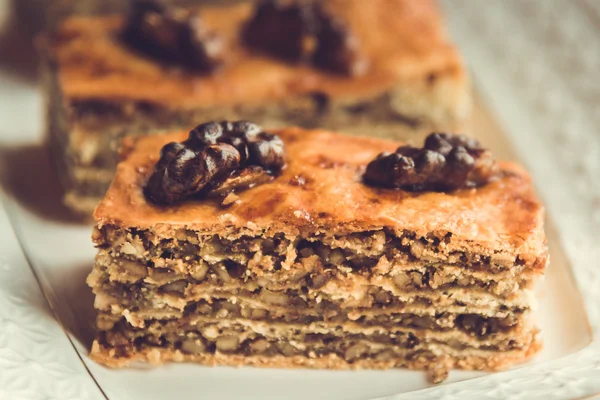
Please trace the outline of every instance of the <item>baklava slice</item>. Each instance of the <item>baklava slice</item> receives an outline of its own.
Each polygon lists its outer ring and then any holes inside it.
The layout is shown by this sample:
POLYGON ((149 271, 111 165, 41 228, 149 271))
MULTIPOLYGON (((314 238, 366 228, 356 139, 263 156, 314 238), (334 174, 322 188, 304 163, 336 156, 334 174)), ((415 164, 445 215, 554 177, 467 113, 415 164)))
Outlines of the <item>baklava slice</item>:
POLYGON ((544 275, 547 259, 542 208, 526 172, 515 164, 497 161, 474 140, 463 136, 431 134, 420 149, 380 139, 342 135, 328 131, 288 128, 265 131, 250 122, 204 123, 191 131, 127 139, 114 181, 95 212, 96 226, 93 237, 99 253, 88 281, 96 296, 98 335, 91 352, 92 359, 116 368, 136 361, 190 361, 213 365, 250 365, 276 367, 347 368, 382 368, 401 367, 430 370, 439 382, 451 368, 498 370, 527 359, 541 348, 533 315, 535 307, 533 284, 544 275))

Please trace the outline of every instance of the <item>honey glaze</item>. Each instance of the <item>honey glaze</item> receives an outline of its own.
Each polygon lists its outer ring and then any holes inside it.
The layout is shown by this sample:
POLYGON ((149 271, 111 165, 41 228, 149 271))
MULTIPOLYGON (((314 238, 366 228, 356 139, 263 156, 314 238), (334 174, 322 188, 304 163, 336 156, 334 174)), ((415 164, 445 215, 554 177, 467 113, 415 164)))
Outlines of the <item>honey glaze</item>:
POLYGON ((199 16, 208 30, 222 37, 223 47, 227 49, 222 65, 210 74, 195 72, 187 68, 168 64, 134 51, 119 38, 125 20, 120 16, 96 17, 77 16, 66 20, 55 35, 48 40, 51 58, 60 66, 58 74, 66 98, 70 100, 91 98, 127 101, 144 101, 177 108, 192 109, 202 106, 218 106, 240 104, 252 105, 274 100, 307 95, 317 92, 332 99, 350 99, 373 98, 406 81, 427 83, 428 76, 434 73, 438 80, 442 75, 461 80, 465 77, 464 67, 456 49, 449 41, 440 22, 439 11, 433 1, 391 0, 369 0, 368 5, 362 0, 330 1, 330 14, 339 16, 360 41, 365 58, 369 60, 369 69, 361 76, 345 76, 309 65, 288 62, 250 49, 240 41, 240 32, 252 14, 252 4, 242 4, 229 6, 201 7, 199 16))
POLYGON ((101 224, 115 223, 143 228, 175 229, 183 227, 200 230, 250 229, 257 232, 270 231, 295 234, 299 232, 306 234, 332 230, 339 234, 377 229, 385 226, 396 230, 453 232, 453 239, 500 243, 504 246, 519 245, 535 246, 542 231, 543 207, 535 195, 528 175, 520 166, 506 162, 500 162, 499 167, 502 172, 497 180, 479 188, 467 189, 446 193, 430 192, 412 193, 396 189, 376 188, 363 184, 362 175, 363 167, 379 153, 396 149, 401 143, 370 138, 352 137, 320 130, 303 130, 298 127, 272 131, 285 142, 287 166, 271 181, 236 193, 236 201, 224 207, 221 199, 189 199, 173 206, 158 206, 146 201, 141 189, 148 177, 149 163, 167 142, 186 140, 187 132, 133 139, 129 151, 125 154, 106 196, 97 207, 94 218, 101 224), (506 241, 507 237, 520 239, 512 244, 506 241), (328 160, 324 168, 322 160, 328 160))

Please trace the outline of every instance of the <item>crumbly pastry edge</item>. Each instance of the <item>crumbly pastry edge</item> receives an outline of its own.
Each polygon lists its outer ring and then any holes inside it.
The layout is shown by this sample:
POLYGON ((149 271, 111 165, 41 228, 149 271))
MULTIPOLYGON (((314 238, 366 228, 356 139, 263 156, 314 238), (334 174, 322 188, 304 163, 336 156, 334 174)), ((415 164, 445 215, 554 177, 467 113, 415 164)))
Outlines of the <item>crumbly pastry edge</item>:
POLYGON ((467 356, 453 359, 447 356, 441 356, 433 362, 427 360, 419 359, 412 361, 398 359, 389 361, 373 360, 358 360, 350 364, 337 355, 330 355, 314 358, 299 356, 286 357, 282 356, 264 357, 227 354, 223 353, 192 355, 194 354, 185 354, 178 350, 164 350, 157 348, 150 348, 134 352, 127 357, 115 358, 110 348, 103 347, 95 340, 91 348, 90 357, 95 361, 110 368, 118 368, 125 367, 137 362, 147 362, 154 365, 158 365, 173 361, 178 362, 193 362, 211 366, 248 366, 278 368, 308 368, 341 370, 356 369, 388 369, 397 367, 422 370, 429 370, 441 367, 445 370, 456 368, 470 370, 477 370, 496 371, 505 369, 518 363, 524 362, 542 349, 542 342, 536 338, 527 349, 522 351, 502 352, 494 353, 493 357, 485 357, 467 356))

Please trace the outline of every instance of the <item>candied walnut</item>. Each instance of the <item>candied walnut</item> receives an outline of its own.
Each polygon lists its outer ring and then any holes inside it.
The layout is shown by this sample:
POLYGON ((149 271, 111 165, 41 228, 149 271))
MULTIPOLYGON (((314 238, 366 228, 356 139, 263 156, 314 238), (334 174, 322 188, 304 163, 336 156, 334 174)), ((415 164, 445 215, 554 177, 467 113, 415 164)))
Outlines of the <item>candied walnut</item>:
POLYGON ((229 313, 229 311, 225 309, 221 309, 214 315, 218 318, 223 319, 228 317, 229 313))
POLYGON ((160 285, 171 283, 184 278, 185 277, 172 270, 161 268, 150 268, 148 271, 152 283, 156 283, 160 285))
POLYGON ((451 191, 459 189, 482 186, 494 179, 497 175, 498 167, 490 151, 483 149, 477 140, 463 135, 456 135, 440 133, 433 133, 426 137, 424 148, 417 148, 410 146, 401 146, 393 153, 381 153, 367 165, 364 177, 365 182, 370 185, 397 188, 410 191, 451 191))
POLYGON ((320 67, 334 72, 352 76, 360 76, 365 74, 368 68, 368 62, 360 50, 360 45, 358 40, 341 21, 328 15, 320 8, 319 11, 320 31, 317 45, 314 57, 314 63, 320 67))
POLYGON ((255 15, 248 23, 244 32, 244 39, 249 46, 264 50, 290 61, 309 61, 311 56, 314 51, 317 32, 317 19, 312 5, 305 3, 286 3, 278 1, 265 1, 256 7, 255 15))
POLYGON ((138 278, 145 278, 148 273, 146 266, 139 262, 138 262, 125 259, 120 261, 120 264, 123 268, 130 276, 138 278))
POLYGON ((163 2, 155 0, 135 0, 132 5, 122 33, 123 39, 132 47, 148 55, 165 61, 184 65, 197 70, 208 72, 212 71, 222 64, 224 53, 224 44, 221 37, 215 33, 207 30, 197 12, 182 9, 167 7, 163 2))
POLYGON ((258 185, 269 182, 273 177, 261 167, 255 166, 251 166, 243 170, 232 173, 229 178, 224 181, 217 187, 211 191, 210 196, 222 196, 224 205, 229 205, 240 199, 237 196, 229 197, 235 190, 241 190, 251 188, 258 185))
POLYGON ((298 271, 294 273, 290 280, 291 282, 296 283, 301 281, 310 274, 309 273, 308 271, 298 271))
POLYGON ((212 314, 213 310, 210 304, 206 304, 206 303, 198 306, 196 310, 199 314, 204 315, 212 314))
POLYGON ((319 2, 289 1, 270 0, 264 1, 257 6, 254 16, 248 23, 243 34, 247 45, 292 62, 307 62, 331 71, 352 76, 361 75, 366 72, 368 64, 360 49, 360 45, 358 40, 344 23, 328 12, 319 2))
POLYGON ((173 204, 193 195, 220 196, 226 197, 232 191, 247 189, 270 180, 285 164, 284 156, 285 152, 283 141, 276 135, 265 132, 256 124, 245 121, 230 122, 224 121, 219 123, 213 122, 202 124, 190 131, 189 139, 181 143, 172 142, 161 148, 161 156, 145 187, 145 193, 147 198, 158 204, 173 204))
POLYGON ((309 247, 307 247, 299 250, 300 255, 304 258, 307 258, 312 256, 315 254, 313 249, 309 247))
POLYGON ((418 316, 420 315, 416 315, 408 318, 407 321, 408 325, 420 328, 424 328, 426 329, 431 328, 435 326, 435 321, 433 320, 431 316, 426 315, 418 316))
POLYGON ((298 296, 293 296, 289 298, 289 305, 295 308, 301 308, 299 309, 306 308, 309 306, 305 300, 298 296))
POLYGON ((393 350, 388 349, 381 351, 380 352, 376 354, 375 359, 380 360, 391 360, 398 357, 397 356, 393 350))
POLYGON ((332 250, 327 259, 327 263, 337 266, 342 265, 345 261, 346 259, 343 253, 340 249, 336 249, 332 250))

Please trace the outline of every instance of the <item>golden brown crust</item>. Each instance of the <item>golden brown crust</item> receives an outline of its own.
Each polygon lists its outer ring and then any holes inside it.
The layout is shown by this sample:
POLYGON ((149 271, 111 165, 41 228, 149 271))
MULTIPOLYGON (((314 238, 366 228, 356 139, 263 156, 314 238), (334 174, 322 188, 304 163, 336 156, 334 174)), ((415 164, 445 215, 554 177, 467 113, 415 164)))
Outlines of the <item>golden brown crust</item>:
POLYGON ((505 352, 481 352, 471 355, 467 350, 463 355, 455 357, 446 356, 436 361, 416 357, 410 360, 403 359, 383 360, 359 359, 350 364, 337 355, 328 355, 315 358, 300 356, 287 357, 283 356, 272 356, 268 357, 225 354, 221 353, 192 355, 183 353, 178 350, 155 348, 148 348, 120 357, 116 355, 117 350, 103 347, 96 341, 92 345, 90 356, 94 361, 112 368, 124 367, 135 362, 149 362, 153 364, 160 364, 173 361, 180 362, 194 362, 207 365, 248 366, 279 368, 308 368, 331 369, 386 369, 400 367, 412 369, 430 369, 438 367, 442 364, 444 369, 453 368, 494 371, 505 369, 515 364, 523 362, 535 355, 542 347, 542 343, 538 340, 534 340, 530 346, 524 349, 505 352))
MULTIPOLYGON (((208 7, 201 10, 205 24, 222 34, 231 48, 227 65, 217 74, 204 77, 162 66, 129 50, 118 39, 117 34, 122 22, 120 17, 74 17, 65 21, 56 34, 47 39, 51 59, 59 66, 59 79, 66 98, 71 99, 95 98, 121 100, 150 101, 175 107, 194 108, 210 105, 250 104, 316 92, 325 93, 337 99, 371 98, 405 82, 421 82, 431 84, 440 79, 462 82, 465 89, 467 85, 464 67, 456 50, 447 38, 437 6, 433 0, 414 1, 410 0, 328 0, 328 4, 335 14, 347 22, 360 40, 371 65, 370 72, 361 78, 350 78, 334 75, 306 66, 292 65, 252 53, 241 45, 239 39, 240 28, 251 13, 251 6, 247 4, 225 7, 208 7)), ((463 98, 464 93, 459 93, 456 98, 463 98)))
POLYGON ((273 182, 239 193, 239 202, 227 208, 212 200, 190 200, 169 208, 156 206, 146 201, 141 190, 158 158, 160 149, 166 142, 185 140, 186 132, 135 139, 128 145, 129 151, 118 166, 117 173, 105 197, 97 207, 94 216, 99 225, 111 224, 155 230, 159 234, 171 234, 181 228, 227 233, 227 229, 244 230, 249 234, 259 235, 265 232, 282 232, 290 235, 323 233, 341 235, 352 232, 374 230, 386 227, 395 231, 412 231, 420 238, 432 233, 439 237, 448 237, 448 245, 454 250, 489 255, 502 252, 515 256, 528 267, 543 270, 546 262, 545 236, 543 230, 543 207, 534 192, 529 176, 520 166, 506 162, 499 163, 503 174, 499 179, 481 188, 462 190, 452 193, 410 193, 398 190, 371 188, 360 181, 365 166, 378 152, 395 150, 399 143, 371 138, 350 137, 325 131, 289 128, 277 131, 286 144, 288 166, 273 182), (297 185, 298 177, 306 182, 302 185, 297 185))

